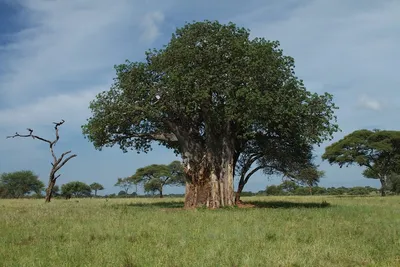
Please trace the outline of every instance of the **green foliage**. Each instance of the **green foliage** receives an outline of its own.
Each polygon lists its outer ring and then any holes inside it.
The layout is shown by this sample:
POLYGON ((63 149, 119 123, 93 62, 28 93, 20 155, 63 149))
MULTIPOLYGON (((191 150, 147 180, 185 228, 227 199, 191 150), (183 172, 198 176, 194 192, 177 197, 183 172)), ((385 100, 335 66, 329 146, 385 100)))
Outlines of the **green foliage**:
MULTIPOLYGON (((327 188, 318 186, 314 186, 312 189, 312 194, 315 195, 368 195, 377 193, 378 189, 368 186, 363 187, 359 186, 349 188, 343 187, 336 188, 332 187, 327 188)), ((306 187, 297 185, 294 181, 287 180, 279 185, 273 185, 267 186, 265 193, 270 196, 295 195, 303 196, 306 195, 310 195, 310 190, 309 186, 306 187)))
MULTIPOLYGON (((318 170, 318 167, 313 164, 308 164, 304 167, 300 166, 298 170, 295 170, 290 173, 286 173, 285 175, 297 183, 301 185, 303 185, 308 186, 309 190, 308 194, 312 194, 313 192, 312 188, 318 185, 319 182, 321 178, 325 176, 325 172, 321 170, 318 170)), ((302 192, 303 194, 303 191, 299 191, 302 192)), ((294 191, 296 190, 295 188, 294 191)))
POLYGON ((266 190, 266 194, 269 195, 282 195, 283 193, 282 188, 278 186, 274 185, 269 185, 271 186, 267 186, 266 190))
POLYGON ((397 174, 393 173, 388 177, 387 190, 395 194, 400 194, 400 174, 397 174))
POLYGON ((92 191, 95 191, 95 196, 97 196, 97 191, 101 190, 105 190, 104 189, 103 185, 100 184, 96 182, 95 182, 91 184, 90 183, 90 187, 92 191))
POLYGON ((54 185, 53 189, 52 190, 52 195, 55 196, 59 196, 60 194, 60 187, 58 185, 54 185))
POLYGON ((25 171, 20 171, 9 173, 4 173, 0 175, 0 197, 5 198, 18 198, 23 197, 30 193, 42 194, 40 193, 44 188, 43 182, 39 180, 38 176, 31 171, 23 170, 25 171))
POLYGON ((182 164, 178 161, 172 161, 169 165, 155 164, 140 168, 136 172, 131 178, 135 183, 139 184, 143 184, 144 190, 146 192, 158 192, 161 198, 163 195, 163 190, 164 186, 169 185, 185 185, 185 176, 182 164))
POLYGON ((327 147, 322 157, 324 160, 328 160, 330 164, 338 164, 340 167, 355 164, 366 168, 362 174, 367 178, 380 179, 382 186, 382 194, 383 196, 386 185, 388 176, 392 173, 396 173, 400 172, 400 131, 362 130, 357 130, 335 143, 327 147))
POLYGON ((61 188, 61 194, 66 197, 68 198, 73 197, 89 197, 91 194, 91 190, 90 186, 85 183, 78 181, 74 181, 62 185, 61 188))
POLYGON ((288 180, 283 181, 280 185, 280 189, 281 188, 283 192, 291 194, 299 187, 294 181, 288 180))
POLYGON ((84 135, 99 149, 118 144, 122 150, 132 149, 147 152, 151 147, 151 143, 155 141, 182 154, 188 150, 190 154, 203 153, 207 150, 214 150, 214 157, 223 157, 218 151, 229 144, 234 144, 237 156, 243 152, 248 142, 261 137, 288 140, 302 139, 306 144, 318 144, 330 138, 339 127, 330 121, 336 120, 334 114, 335 106, 329 93, 321 95, 307 91, 302 82, 294 75, 294 59, 284 54, 277 41, 268 41, 263 38, 249 39, 250 31, 231 23, 224 25, 216 21, 186 23, 182 28, 177 29, 169 43, 163 49, 147 51, 145 62, 128 62, 115 66, 116 76, 114 85, 107 91, 100 93, 90 105, 92 114, 86 125, 82 126, 84 135), (221 142, 222 138, 230 142, 221 142))
POLYGON ((135 181, 134 181, 129 177, 125 178, 118 178, 117 183, 113 186, 115 186, 119 187, 124 190, 125 194, 128 194, 129 189, 135 184, 135 181))

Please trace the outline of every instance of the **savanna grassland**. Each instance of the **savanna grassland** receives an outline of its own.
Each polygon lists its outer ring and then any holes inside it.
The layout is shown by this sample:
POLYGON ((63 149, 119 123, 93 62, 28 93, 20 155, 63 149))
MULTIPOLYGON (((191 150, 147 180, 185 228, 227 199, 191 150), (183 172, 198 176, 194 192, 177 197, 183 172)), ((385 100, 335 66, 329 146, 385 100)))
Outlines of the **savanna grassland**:
POLYGON ((244 198, 245 201, 253 201, 257 206, 253 208, 235 208, 215 210, 198 209, 194 210, 182 210, 182 199, 111 199, 107 201, 103 199, 56 200, 46 205, 43 200, 0 200, 0 266, 97 266, 316 266, 400 266, 400 197, 315 197, 278 197, 244 198))

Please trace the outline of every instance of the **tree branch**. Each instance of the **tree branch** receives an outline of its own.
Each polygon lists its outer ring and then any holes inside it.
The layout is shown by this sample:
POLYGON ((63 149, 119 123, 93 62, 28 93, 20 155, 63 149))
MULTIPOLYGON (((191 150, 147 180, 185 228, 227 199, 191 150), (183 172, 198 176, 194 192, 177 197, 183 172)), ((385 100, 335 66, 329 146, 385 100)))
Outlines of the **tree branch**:
POLYGON ((55 172, 53 173, 55 173, 60 169, 71 159, 77 156, 78 155, 74 154, 70 156, 63 161, 60 165, 55 168, 55 172))
POLYGON ((55 128, 56 139, 51 143, 54 145, 56 144, 59 139, 59 132, 58 127, 62 125, 62 124, 66 121, 62 119, 60 122, 53 122, 53 124, 55 124, 54 130, 55 128))
POLYGON ((108 139, 109 144, 110 143, 114 143, 125 139, 126 137, 131 138, 145 138, 150 140, 166 142, 178 142, 178 139, 175 134, 171 133, 155 133, 151 134, 139 133, 131 133, 123 136, 117 135, 108 139))
POLYGON ((37 139, 47 143, 48 143, 50 146, 52 142, 48 140, 38 136, 34 135, 33 134, 33 130, 30 128, 28 128, 26 129, 30 132, 28 133, 30 134, 22 135, 17 132, 12 136, 8 136, 5 138, 9 139, 7 138, 23 137, 32 137, 33 139, 37 139))
POLYGON ((57 160, 56 165, 57 165, 63 160, 64 156, 70 153, 71 153, 71 151, 67 151, 67 152, 62 153, 59 159, 57 160))
POLYGON ((267 166, 257 166, 257 167, 252 170, 252 171, 247 174, 244 180, 244 184, 246 184, 251 176, 259 170, 264 168, 265 167, 267 166))

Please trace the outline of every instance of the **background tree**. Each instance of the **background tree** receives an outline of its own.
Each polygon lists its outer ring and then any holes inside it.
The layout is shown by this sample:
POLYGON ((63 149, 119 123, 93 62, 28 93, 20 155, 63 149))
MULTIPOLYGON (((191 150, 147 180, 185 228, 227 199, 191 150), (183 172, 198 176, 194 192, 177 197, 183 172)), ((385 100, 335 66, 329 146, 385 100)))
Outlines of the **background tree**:
POLYGON ((4 173, 0 175, 0 186, 2 190, 3 197, 12 198, 19 198, 25 196, 30 193, 40 194, 44 187, 43 182, 39 180, 38 176, 31 171, 27 170, 22 170, 24 171, 20 171, 9 173, 4 173))
POLYGON ((279 186, 283 192, 287 193, 288 194, 293 194, 299 186, 296 182, 293 181, 288 179, 289 180, 284 180, 279 186))
POLYGON ((125 197, 129 195, 125 192, 127 191, 121 190, 118 194, 119 197, 125 197))
POLYGON ((144 187, 144 192, 158 192, 161 199, 163 196, 163 188, 167 185, 185 185, 185 175, 182 164, 178 161, 172 161, 169 165, 155 164, 140 168, 136 172, 131 179, 137 183, 142 183, 144 187))
POLYGON ((318 170, 318 167, 314 165, 310 165, 310 166, 299 169, 297 172, 291 174, 290 177, 292 178, 300 184, 307 186, 309 189, 309 194, 313 195, 312 194, 312 189, 315 185, 316 187, 320 181, 321 178, 325 176, 325 172, 321 170, 318 170))
POLYGON ((381 195, 384 196, 388 177, 391 173, 399 173, 400 169, 400 131, 361 130, 357 130, 338 141, 327 147, 322 157, 324 160, 328 160, 330 164, 337 164, 341 167, 355 164, 366 168, 363 173, 364 176, 368 178, 379 179, 381 186, 381 195))
POLYGON ((0 198, 7 198, 8 194, 7 190, 0 182, 0 198))
POLYGON ((238 189, 236 193, 235 202, 240 204, 240 196, 245 186, 249 180, 257 171, 261 170, 264 174, 269 176, 279 174, 298 173, 300 169, 311 164, 312 156, 312 145, 308 144, 306 138, 299 139, 297 136, 293 135, 286 139, 279 137, 260 136, 253 141, 248 143, 246 148, 240 156, 236 166, 236 171, 239 177, 238 189))
POLYGON ((134 181, 129 177, 125 178, 118 178, 117 183, 116 182, 115 186, 119 187, 124 190, 124 191, 127 195, 129 190, 134 185, 134 181))
POLYGON ((269 195, 279 195, 283 194, 282 189, 280 186, 275 185, 271 185, 266 187, 266 194, 269 195))
POLYGON ((91 190, 92 190, 96 193, 93 195, 97 196, 97 191, 100 190, 104 190, 104 187, 100 184, 96 182, 95 182, 91 184, 90 185, 91 190))
POLYGON ((388 176, 387 186, 387 190, 395 194, 400 194, 400 174, 393 173, 388 176))
POLYGON ((58 185, 54 185, 53 189, 52 190, 52 196, 59 196, 60 194, 60 187, 58 185))
POLYGON ((85 183, 78 181, 74 181, 62 185, 61 188, 61 193, 64 197, 68 198, 75 197, 89 197, 91 194, 91 190, 90 186, 85 183))
POLYGON ((187 178, 185 200, 186 207, 207 205, 211 208, 234 205, 233 177, 237 160, 249 142, 260 136, 285 138, 294 134, 306 137, 311 144, 318 144, 330 137, 339 127, 330 121, 335 119, 334 114, 335 106, 332 101, 332 96, 327 93, 320 95, 307 91, 302 82, 294 74, 294 59, 284 55, 277 41, 268 41, 262 38, 250 39, 250 32, 231 23, 224 25, 216 21, 205 21, 186 24, 177 30, 168 44, 163 49, 147 51, 145 62, 128 62, 116 66, 116 77, 114 85, 107 91, 100 93, 90 105, 92 116, 83 127, 83 134, 99 149, 118 144, 122 150, 134 149, 138 151, 149 152, 154 141, 175 151, 182 156, 185 171, 187 178))
POLYGON ((17 131, 14 136, 9 136, 6 138, 25 137, 30 137, 45 142, 49 144, 50 151, 53 157, 52 168, 49 175, 49 179, 48 186, 46 190, 46 196, 45 201, 50 203, 52 195, 53 188, 61 174, 56 175, 58 171, 71 159, 77 156, 76 154, 71 155, 64 159, 65 156, 71 153, 71 151, 63 152, 60 157, 56 157, 54 152, 54 148, 59 139, 59 131, 58 127, 62 125, 66 121, 62 120, 61 122, 53 122, 55 125, 54 130, 55 128, 55 134, 56 138, 52 141, 43 138, 33 134, 33 130, 28 127, 29 134, 20 135, 17 131))

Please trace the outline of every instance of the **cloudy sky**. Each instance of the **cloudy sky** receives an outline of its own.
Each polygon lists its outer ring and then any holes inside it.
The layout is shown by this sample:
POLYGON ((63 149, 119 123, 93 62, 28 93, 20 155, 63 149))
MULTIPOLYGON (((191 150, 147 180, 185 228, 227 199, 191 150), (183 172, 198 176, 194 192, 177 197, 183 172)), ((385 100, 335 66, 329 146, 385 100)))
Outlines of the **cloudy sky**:
MULTIPOLYGON (((222 22, 232 22, 250 29, 253 37, 258 36, 280 41, 285 53, 295 58, 297 75, 303 79, 309 90, 321 93, 327 91, 333 94, 340 109, 337 113, 342 132, 335 135, 335 141, 356 129, 363 128, 400 129, 400 78, 398 64, 400 60, 400 1, 394 0, 334 0, 288 0, 274 1, 248 0, 244 2, 239 0, 214 1, 160 0, 93 0, 89 1, 73 0, 0 0, 0 173, 27 169, 34 170, 45 182, 50 168, 50 155, 46 144, 30 139, 4 139, 16 131, 22 132, 30 126, 38 135, 53 138, 52 122, 65 118, 66 122, 60 129, 61 138, 57 150, 58 154, 70 149, 79 156, 71 160, 61 171, 60 184, 77 179, 89 183, 96 181, 107 187, 103 194, 120 191, 113 186, 117 178, 132 175, 137 168, 153 163, 168 163, 175 158, 172 152, 157 146, 150 154, 123 153, 117 148, 105 149, 99 153, 82 135, 80 127, 90 115, 88 105, 97 93, 109 88, 115 73, 113 67, 126 59, 141 61, 147 48, 158 48, 167 43, 173 31, 187 21, 210 19, 222 22)), ((360 168, 354 167, 341 169, 324 163, 320 166, 326 171, 326 176, 320 184, 324 186, 380 185, 377 181, 362 178, 360 168)), ((257 191, 272 183, 279 183, 279 178, 269 179, 259 174, 250 181, 247 190, 257 191)), ((167 192, 183 192, 183 189, 168 189, 167 192)), ((323 146, 316 151, 320 156, 323 146)))

